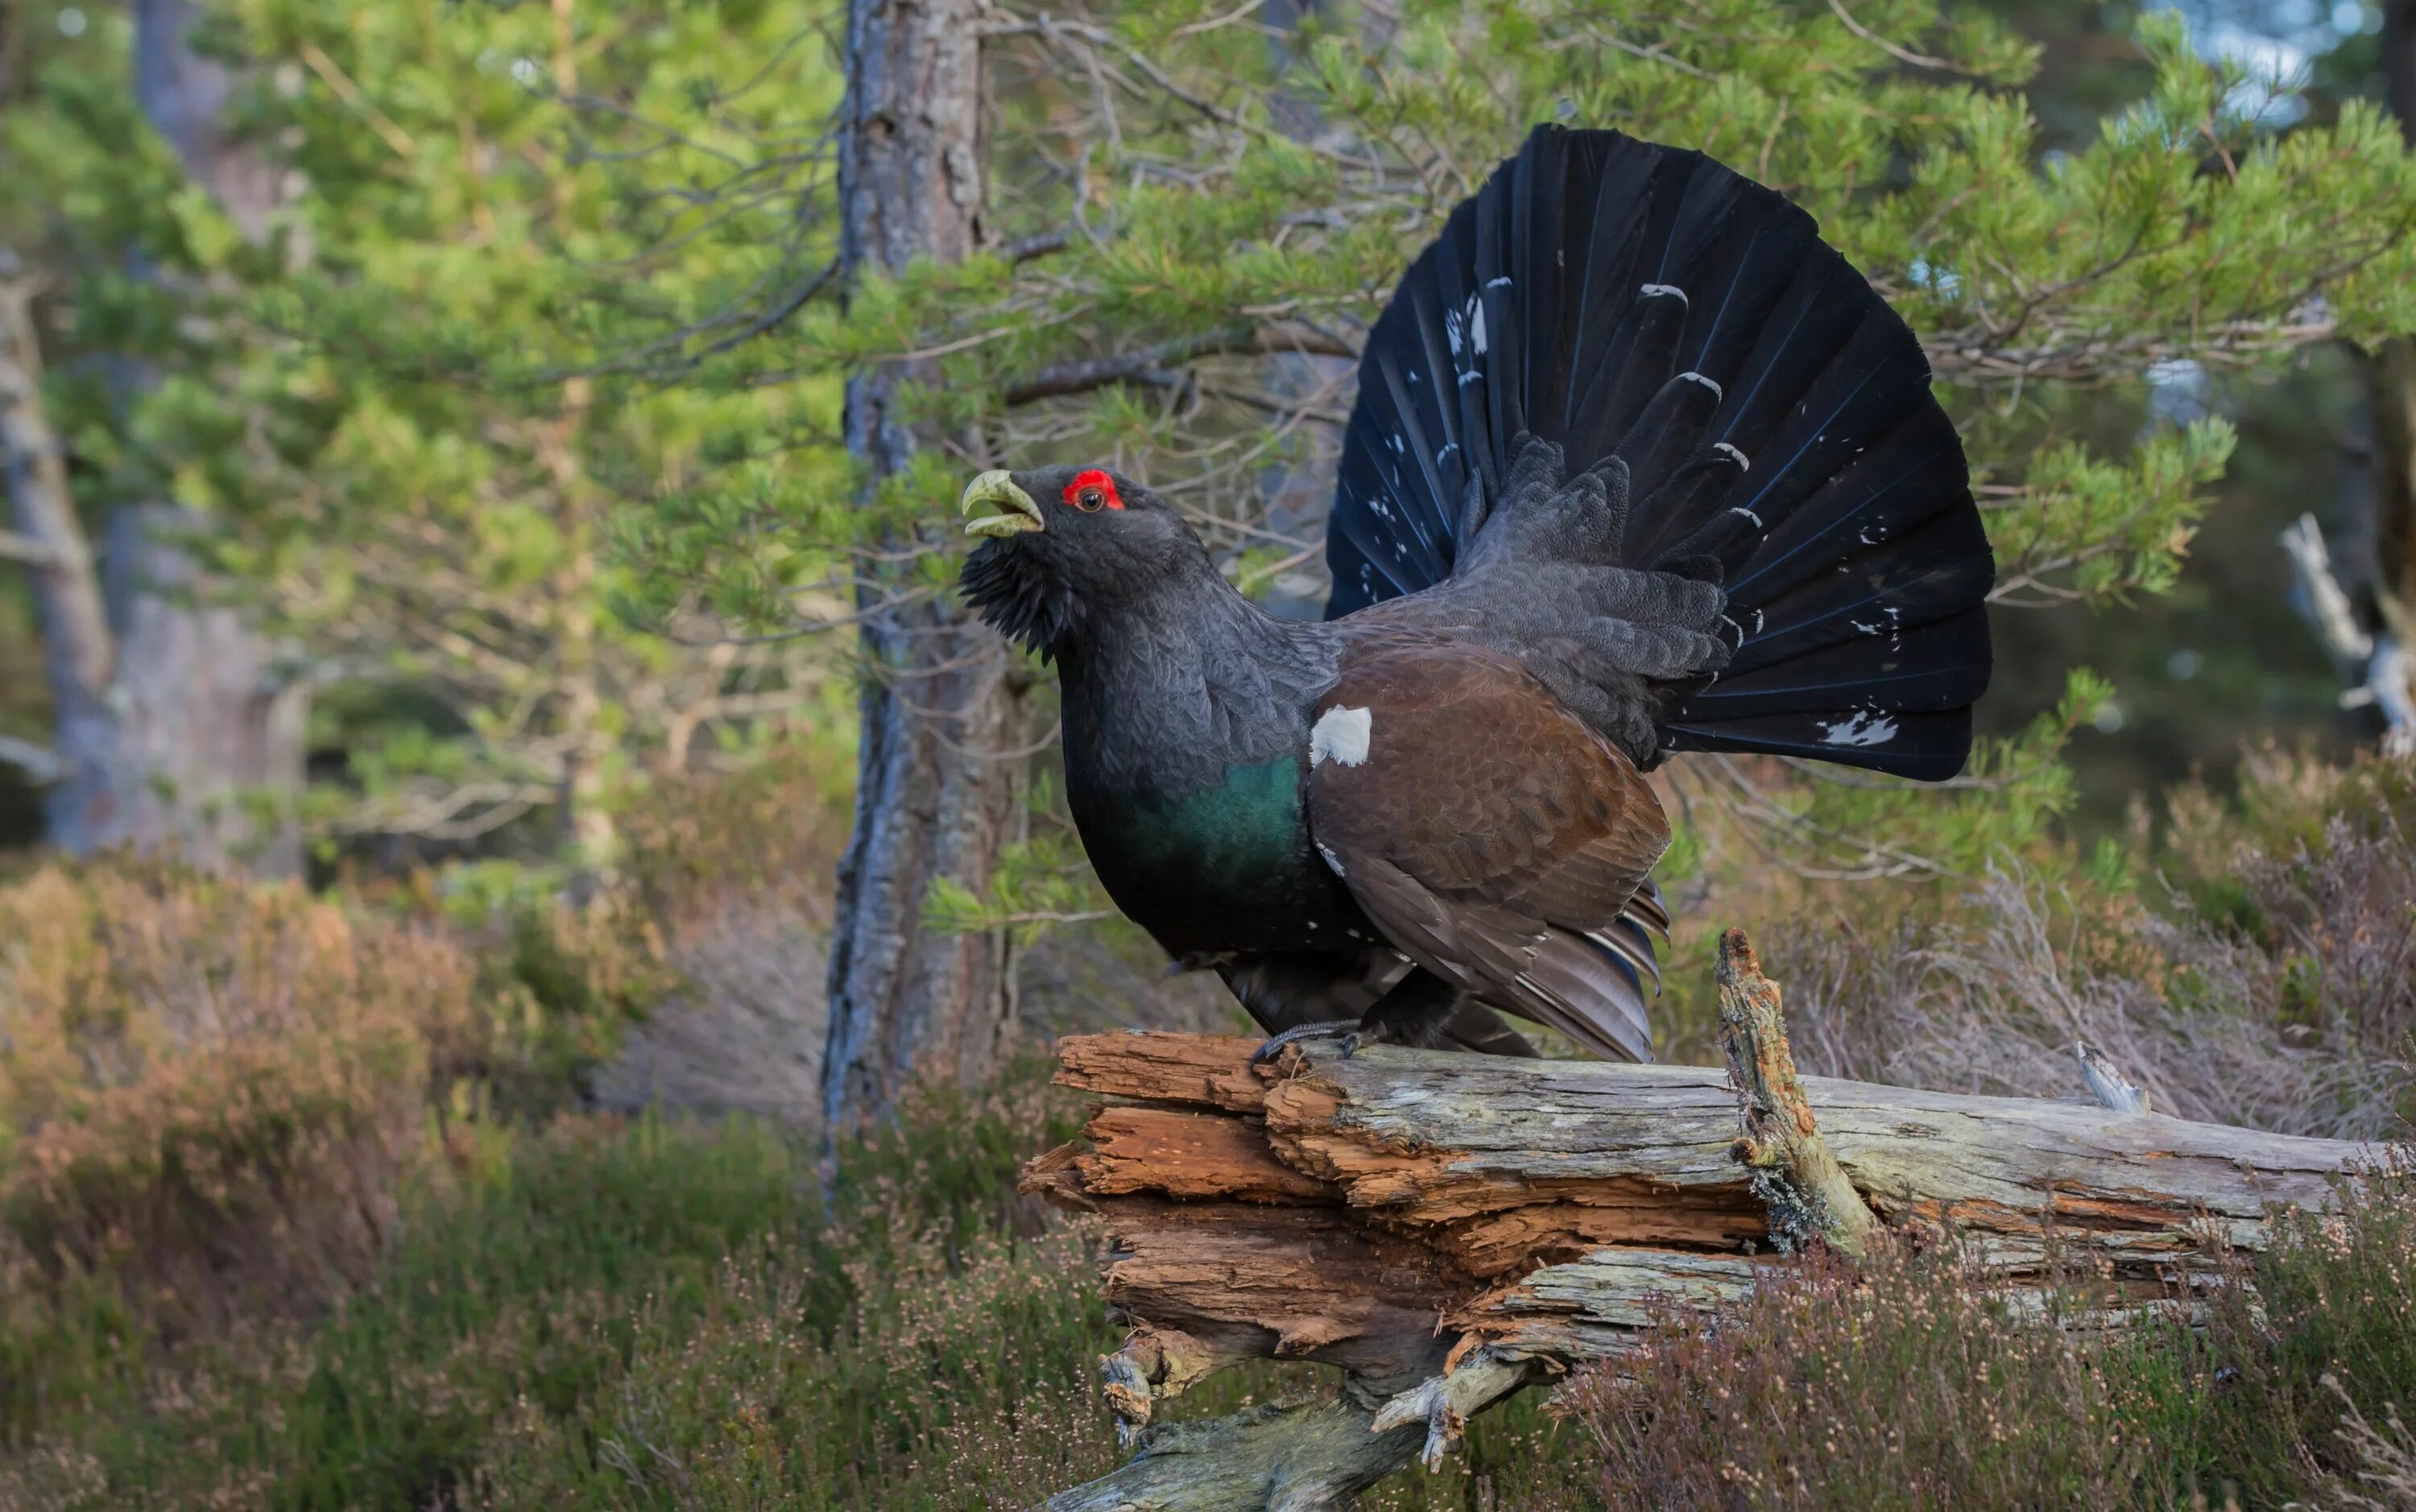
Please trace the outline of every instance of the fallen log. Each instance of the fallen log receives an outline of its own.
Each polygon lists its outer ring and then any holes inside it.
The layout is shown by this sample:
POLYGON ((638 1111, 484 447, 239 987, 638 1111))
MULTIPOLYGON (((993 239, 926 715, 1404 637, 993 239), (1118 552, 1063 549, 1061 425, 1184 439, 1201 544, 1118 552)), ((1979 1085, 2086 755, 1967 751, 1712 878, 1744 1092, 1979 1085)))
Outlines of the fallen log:
POLYGON ((2069 1102, 1955 1095, 1798 1075, 1785 1040, 1777 987, 1761 975, 1741 930, 1721 941, 1721 1038, 1729 1067, 1644 1066, 1295 1045, 1272 1066, 1251 1066, 1251 1039, 1162 1034, 1094 1035, 1061 1040, 1059 1083, 1104 1096, 1081 1140, 1031 1162, 1023 1188, 1105 1220, 1107 1300, 1133 1331, 1103 1366, 1109 1404, 1137 1457, 1118 1474, 1051 1499, 1048 1512, 1335 1508, 1414 1456, 1445 1453, 1467 1418, 1530 1383, 1626 1352, 1659 1307, 1715 1307, 1750 1290, 1760 1269, 1816 1241, 1853 1255, 1882 1228, 1960 1235, 1993 1272, 2017 1283, 2061 1270, 2096 1276, 2107 1290, 2106 1322, 2185 1302, 2221 1275, 2220 1249, 2260 1250, 2273 1205, 2321 1205, 2336 1175, 2378 1152, 2355 1144, 2262 1133, 2137 1112, 2127 1083, 2095 1052, 2080 1052, 2096 1100, 2069 1102), (1339 1367, 1344 1387, 1335 1402, 1261 1410, 1211 1424, 1151 1426, 1156 1406, 1222 1369, 1254 1358, 1306 1359, 1339 1367))

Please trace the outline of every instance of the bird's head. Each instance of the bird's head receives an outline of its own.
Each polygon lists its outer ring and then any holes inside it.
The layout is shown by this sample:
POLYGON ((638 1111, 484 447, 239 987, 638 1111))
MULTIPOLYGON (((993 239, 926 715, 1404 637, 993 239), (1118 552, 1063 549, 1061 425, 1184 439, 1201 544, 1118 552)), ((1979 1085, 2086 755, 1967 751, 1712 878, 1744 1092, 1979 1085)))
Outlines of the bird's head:
POLYGON ((959 582, 968 600, 992 627, 1044 655, 1059 655, 1095 622, 1148 597, 1166 584, 1215 573, 1200 540, 1176 511, 1146 489, 1102 469, 1065 466, 1022 472, 989 471, 973 479, 962 497, 968 533, 983 539, 964 565, 959 582))

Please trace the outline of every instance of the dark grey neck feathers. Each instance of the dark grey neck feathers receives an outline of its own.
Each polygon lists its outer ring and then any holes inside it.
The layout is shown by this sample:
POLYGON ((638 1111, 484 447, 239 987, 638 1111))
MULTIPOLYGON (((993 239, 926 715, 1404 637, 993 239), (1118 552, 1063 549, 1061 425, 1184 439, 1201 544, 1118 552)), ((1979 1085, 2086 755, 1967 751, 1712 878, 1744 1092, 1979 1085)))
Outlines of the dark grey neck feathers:
POLYGON ((1308 707, 1336 679, 1341 638, 1332 624, 1283 621, 1266 615, 1231 588, 1201 551, 1194 567, 1158 578, 1146 591, 1089 607, 1079 634, 1059 644, 1069 780, 1096 792, 1184 792, 1216 784, 1231 766, 1261 763, 1306 747, 1308 707))

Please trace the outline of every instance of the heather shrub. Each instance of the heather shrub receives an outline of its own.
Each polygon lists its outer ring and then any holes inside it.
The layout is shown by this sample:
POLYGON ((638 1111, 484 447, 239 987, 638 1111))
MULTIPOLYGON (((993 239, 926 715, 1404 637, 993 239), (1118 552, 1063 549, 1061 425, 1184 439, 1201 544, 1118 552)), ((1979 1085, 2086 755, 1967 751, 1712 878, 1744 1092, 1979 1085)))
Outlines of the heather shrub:
POLYGON ((487 918, 456 926, 454 932, 477 960, 488 1032, 476 1040, 456 1044, 435 1068, 441 1083, 475 1085, 490 1115, 533 1120, 588 1104, 597 1072, 618 1054, 629 1035, 686 983, 657 922, 631 893, 614 891, 579 906, 551 895, 520 898, 487 918))
POLYGON ((421 1508, 478 1501, 476 1490, 559 1473, 532 1444, 589 1443, 653 1392, 698 1404, 702 1451, 726 1455, 729 1399, 713 1407, 713 1381, 765 1382, 793 1342, 822 1370, 854 1369, 853 1386, 808 1416, 782 1417, 777 1440, 824 1445, 823 1464, 892 1462, 923 1405, 903 1393, 952 1392, 968 1403, 965 1432, 1017 1406, 997 1386, 1084 1393, 1099 1339, 1093 1310, 1067 1335, 1065 1307, 1089 1309, 1087 1271, 1012 1188, 1019 1161, 1069 1130, 1068 1109, 1026 1067, 985 1094, 929 1094, 888 1127, 842 1148, 825 1184, 816 1144, 767 1123, 563 1117, 534 1130, 484 1125, 407 1182, 400 1223, 374 1274, 310 1327, 258 1328, 196 1343, 142 1390, 104 1398, 0 1464, 0 1507, 183 1507, 208 1502, 301 1508, 421 1508), (921 1359, 959 1327, 974 1333, 936 1375, 889 1369, 865 1342, 877 1337, 921 1359), (683 1382, 651 1377, 688 1368, 721 1370, 683 1382), (1025 1309, 985 1313, 992 1299, 1025 1309))
POLYGON ((1603 1496, 1613 1505, 1657 1508, 1947 1509, 2132 1506, 2135 1489, 2155 1462, 2155 1446, 2122 1431, 2118 1383, 2051 1325, 2036 1321, 2019 1296, 1991 1288, 1971 1254, 1885 1247, 1856 1267, 1822 1255, 1775 1272, 1734 1312, 1713 1320, 1674 1312, 1660 1318, 1630 1367, 1589 1375, 1569 1391, 1569 1407, 1599 1441, 1603 1496))
POLYGON ((1800 1066, 1822 1073, 1965 1092, 2061 1097, 2079 1092, 2071 1049, 2076 1039, 2105 1049, 2164 1113, 2283 1132, 2372 1140, 2403 1135, 2411 1111, 2410 1035, 2416 1032, 2416 793, 2409 763, 2371 759, 2337 769, 2266 752, 2252 754, 2237 800, 2223 804, 2197 787, 2174 796, 2163 864, 2106 853, 2085 867, 1993 874, 1932 909, 1802 910, 1764 930, 1763 951, 1787 982, 1790 1037, 1800 1066))
POLYGON ((0 891, 0 1426, 19 1430, 43 1415, 45 1400, 83 1391, 124 1368, 147 1339, 189 1337, 242 1315, 294 1313, 366 1277, 394 1225, 396 1179, 422 1130, 431 1056, 481 1036, 476 964, 432 930, 367 924, 294 886, 248 886, 162 864, 110 863, 47 868, 0 891))
POLYGON ((2200 1300, 2188 1322, 2176 1313, 2130 1330, 2095 1327, 2096 1279, 2064 1272, 2019 1290, 1982 1273, 1970 1250, 1894 1244, 1850 1265, 1825 1253, 1774 1270, 1748 1301, 1715 1318, 1671 1310, 1657 1319, 1633 1360, 1580 1377, 1562 1403, 1600 1446, 1600 1495, 1613 1507, 1744 1509, 1964 1508, 2364 1507, 2404 1465, 2406 1404, 2416 1400, 2416 1176, 2396 1158, 2343 1184, 2332 1212, 2280 1216, 2267 1253, 2227 1261, 2228 1282, 2200 1300))
POLYGON ((476 1501, 489 1505, 747 1507, 988 1507, 1025 1505, 1110 1468, 1118 1457, 1086 1365, 1112 1338, 1100 1312, 1083 1234, 1067 1230, 1030 1240, 990 1232, 958 1249, 933 1234, 882 1245, 882 1264, 850 1263, 846 1271, 860 1309, 838 1328, 816 1302, 822 1280, 810 1259, 766 1244, 730 1263, 702 1318, 683 1327, 646 1320, 642 1343, 591 1415, 573 1420, 524 1406, 476 1481, 476 1501))
POLYGON ((2416 1167, 2402 1145, 2380 1163, 2342 1183, 2333 1211, 2287 1213, 2276 1220, 2273 1247, 2249 1268, 2256 1289, 2218 1296, 2202 1333, 2182 1340, 2188 1380, 2214 1384, 2182 1399, 2194 1411, 2174 1414, 2165 1434, 2177 1472, 2187 1484, 2235 1486, 2248 1506, 2352 1507, 2373 1456, 2388 1450, 2392 1422, 2416 1409, 2416 1167))
POLYGON ((695 918, 736 899, 784 906, 824 926, 828 921, 831 878, 848 834, 847 800, 853 779, 852 730, 833 734, 787 737, 729 771, 659 774, 620 814, 623 873, 648 910, 674 932, 695 918))

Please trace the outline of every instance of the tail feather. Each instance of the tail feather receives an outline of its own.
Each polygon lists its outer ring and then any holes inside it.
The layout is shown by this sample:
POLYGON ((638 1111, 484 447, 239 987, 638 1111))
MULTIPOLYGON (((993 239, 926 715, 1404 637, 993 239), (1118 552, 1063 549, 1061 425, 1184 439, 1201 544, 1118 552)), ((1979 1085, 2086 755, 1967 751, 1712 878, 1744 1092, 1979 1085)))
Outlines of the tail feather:
POLYGON ((1799 208, 1701 155, 1599 132, 1543 127, 1452 217, 1442 236, 1413 265, 1367 341, 1328 539, 1336 583, 1329 618, 1443 581, 1509 485, 1513 443, 1528 433, 1561 447, 1568 471, 1624 470, 1623 521, 1601 561, 1718 582, 1735 650, 1719 672, 1656 681, 1660 750, 1781 751, 1931 779, 1954 774, 1969 753, 1971 703, 1986 686, 1991 663, 1984 604, 1995 574, 1955 431, 1929 392, 1929 369, 1911 333, 1799 208))

